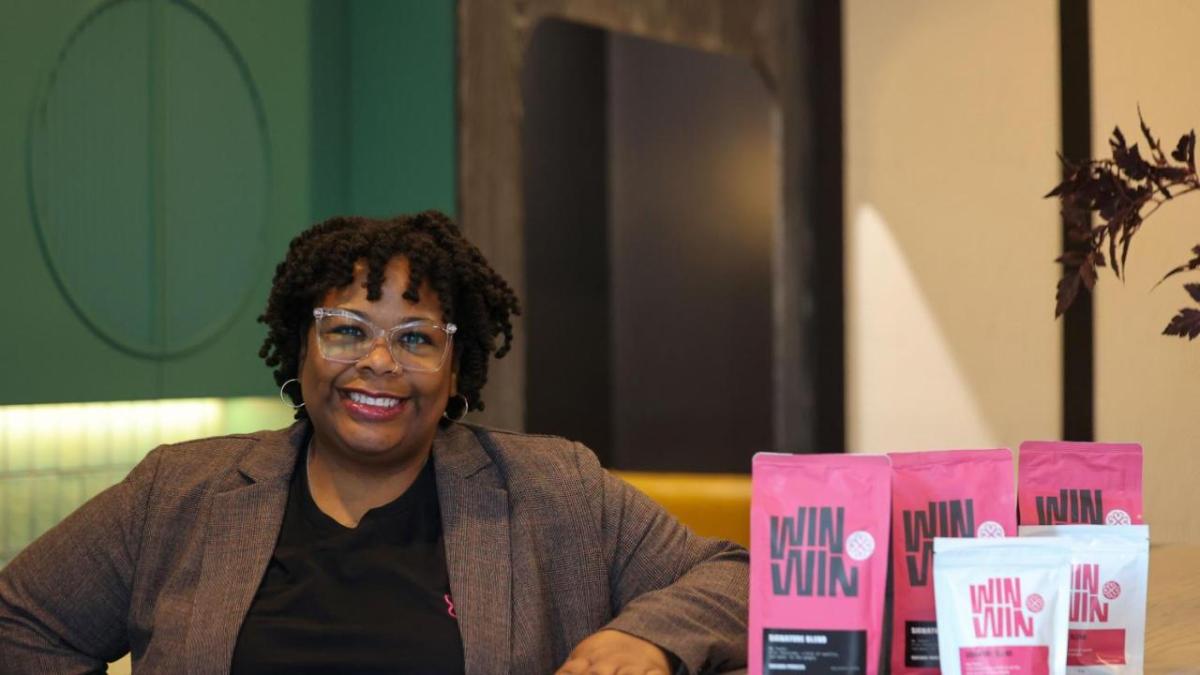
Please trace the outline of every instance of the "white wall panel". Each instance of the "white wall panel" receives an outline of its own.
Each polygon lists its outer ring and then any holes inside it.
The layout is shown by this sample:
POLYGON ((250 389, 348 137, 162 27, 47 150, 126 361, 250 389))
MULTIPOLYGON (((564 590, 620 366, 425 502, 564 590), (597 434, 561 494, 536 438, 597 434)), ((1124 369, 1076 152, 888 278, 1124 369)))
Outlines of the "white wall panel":
MULTIPOLYGON (((1200 541, 1200 521, 1192 515, 1196 480, 1200 473, 1200 404, 1200 343, 1159 335, 1175 312, 1190 302, 1181 284, 1200 282, 1200 273, 1178 276, 1150 291, 1165 272, 1191 258, 1190 248, 1200 242, 1200 195, 1188 195, 1156 212, 1136 236, 1129 254, 1126 283, 1122 284, 1109 273, 1102 275, 1096 297, 1096 435, 1101 439, 1140 441, 1145 446, 1145 515, 1155 541, 1200 541)), ((1093 154, 1106 155, 1112 126, 1119 125, 1130 141, 1139 140, 1137 110, 1139 103, 1147 122, 1170 150, 1182 133, 1200 126, 1200 64, 1195 55, 1196 34, 1200 27, 1200 3, 1184 0, 1135 3, 1113 0, 1093 0, 1093 154)))
POLYGON ((1018 445, 1024 438, 1056 438, 1060 433, 1060 325, 1052 319, 1059 226, 1057 205, 1040 197, 1056 182, 1059 130, 1057 2, 900 1, 848 0, 845 5, 847 288, 847 443, 852 450, 867 451, 1018 445))

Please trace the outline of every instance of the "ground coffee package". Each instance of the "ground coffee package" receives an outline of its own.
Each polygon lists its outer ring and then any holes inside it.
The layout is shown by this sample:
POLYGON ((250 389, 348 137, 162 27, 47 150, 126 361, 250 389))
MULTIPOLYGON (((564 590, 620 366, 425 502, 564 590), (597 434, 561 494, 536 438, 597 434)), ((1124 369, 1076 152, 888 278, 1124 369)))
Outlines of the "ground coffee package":
POLYGON ((948 675, 1065 675, 1067 632, 1071 569, 1069 548, 1054 538, 1013 538, 997 539, 935 539, 934 575, 941 673, 948 675))
POLYGON ((756 675, 789 675, 797 672, 872 675, 879 672, 889 531, 890 469, 887 457, 876 455, 796 455, 760 453, 754 457, 752 475, 749 646, 749 672, 756 675))
POLYGON ((1019 521, 1022 525, 1087 524, 1110 525, 1142 524, 1142 447, 1137 444, 1029 441, 1021 444, 1018 462, 1018 487, 1019 521))
POLYGON ((969 537, 992 538, 1016 535, 1016 507, 1012 453, 1007 449, 961 450, 931 452, 891 453, 893 506, 892 514, 893 606, 891 653, 892 675, 907 674, 933 675, 939 672, 938 643, 933 580, 933 542, 935 537, 969 537))
POLYGON ((1072 558, 1072 579, 1066 664, 1068 675, 1130 675, 1143 672, 1149 539, 1148 527, 1144 525, 1121 527, 1094 525, 1063 525, 1059 526, 1021 526, 1021 537, 1040 536, 1059 537, 1070 547, 1072 558))

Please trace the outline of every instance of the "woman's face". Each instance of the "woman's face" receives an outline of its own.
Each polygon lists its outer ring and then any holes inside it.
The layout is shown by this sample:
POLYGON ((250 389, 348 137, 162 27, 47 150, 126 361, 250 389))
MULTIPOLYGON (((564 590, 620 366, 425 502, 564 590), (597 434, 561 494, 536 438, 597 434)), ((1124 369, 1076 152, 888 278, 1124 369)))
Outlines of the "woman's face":
MULTIPOLYGON (((355 363, 341 363, 324 359, 318 346, 315 322, 310 328, 301 357, 299 377, 307 412, 314 427, 314 444, 319 452, 331 452, 356 463, 379 465, 399 465, 423 461, 432 444, 438 423, 454 386, 453 359, 449 354, 440 369, 434 372, 409 372, 395 364, 384 340, 377 340, 370 353, 355 363)), ((401 296, 409 281, 410 268, 407 259, 397 256, 386 265, 381 298, 369 302, 365 285, 367 269, 362 260, 354 266, 354 282, 344 288, 329 290, 316 306, 353 311, 384 330, 413 319, 426 319, 443 324, 441 303, 427 284, 419 288, 420 302, 414 304, 401 296)))

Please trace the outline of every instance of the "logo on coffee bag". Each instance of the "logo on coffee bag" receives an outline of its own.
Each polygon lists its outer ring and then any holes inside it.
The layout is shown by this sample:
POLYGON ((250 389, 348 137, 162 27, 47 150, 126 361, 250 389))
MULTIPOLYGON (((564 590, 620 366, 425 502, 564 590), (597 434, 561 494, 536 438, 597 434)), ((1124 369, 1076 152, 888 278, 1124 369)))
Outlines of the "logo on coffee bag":
POLYGON ((1103 491, 1099 489, 1092 490, 1082 489, 1060 489, 1058 496, 1042 495, 1034 497, 1039 525, 1048 525, 1065 523, 1076 524, 1104 524, 1103 491))
POLYGON ((973 537, 975 532, 974 499, 930 501, 926 509, 904 510, 902 514, 903 521, 906 568, 910 586, 924 586, 928 584, 933 554, 933 537, 973 537))
POLYGON ((848 565, 846 558, 857 561, 870 557, 874 550, 874 541, 867 532, 851 533, 852 550, 847 551, 844 533, 844 507, 797 507, 796 517, 772 515, 769 519, 772 591, 774 595, 858 597, 859 591, 859 570, 848 565))
POLYGON ((974 632, 976 638, 995 637, 1032 637, 1034 628, 1033 617, 1025 613, 1037 613, 1043 610, 1045 605, 1043 598, 1035 593, 1026 598, 1021 593, 1021 581, 1019 577, 992 577, 982 584, 971 584, 969 588, 974 632))
POLYGON ((1099 564, 1084 563, 1072 566, 1072 586, 1069 613, 1069 622, 1074 623, 1104 623, 1108 621, 1109 611, 1109 601, 1120 595, 1120 585, 1113 580, 1100 587, 1099 564))

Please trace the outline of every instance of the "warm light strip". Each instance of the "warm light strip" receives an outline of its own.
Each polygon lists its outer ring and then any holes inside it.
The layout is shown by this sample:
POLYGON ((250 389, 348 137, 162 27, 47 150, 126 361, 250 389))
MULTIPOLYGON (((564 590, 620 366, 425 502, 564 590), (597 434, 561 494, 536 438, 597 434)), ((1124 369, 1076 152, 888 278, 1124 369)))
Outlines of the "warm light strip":
POLYGON ((293 410, 275 398, 202 399, 153 400, 145 401, 0 406, 0 568, 22 548, 91 497, 120 479, 153 448, 162 444, 209 436, 287 426, 292 420, 293 410))
POLYGON ((276 400, 251 398, 231 399, 205 398, 143 401, 0 406, 0 474, 34 470, 63 470, 91 466, 131 464, 157 445, 222 434, 287 425, 291 411, 276 400))

